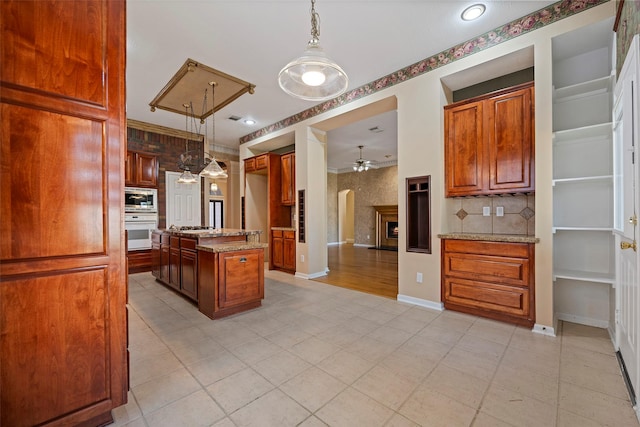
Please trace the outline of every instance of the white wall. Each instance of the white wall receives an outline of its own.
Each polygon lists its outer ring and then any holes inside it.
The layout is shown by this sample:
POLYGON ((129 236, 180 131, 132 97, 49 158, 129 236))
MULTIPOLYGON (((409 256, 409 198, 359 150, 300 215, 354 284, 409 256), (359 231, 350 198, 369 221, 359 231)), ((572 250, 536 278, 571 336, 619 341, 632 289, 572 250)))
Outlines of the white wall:
MULTIPOLYGON (((400 229, 406 226, 406 198, 404 184, 406 177, 431 175, 431 188, 433 248, 432 254, 406 253, 406 237, 401 233, 399 240, 398 266, 399 276, 399 294, 408 297, 414 301, 436 306, 440 304, 440 241, 435 236, 446 229, 446 209, 444 195, 444 123, 443 106, 449 102, 450 90, 442 84, 441 78, 533 46, 535 71, 536 149, 536 211, 535 234, 541 241, 536 247, 536 324, 553 328, 552 233, 552 58, 551 41, 552 37, 615 15, 615 2, 608 2, 472 55, 409 80, 296 124, 288 128, 241 145, 241 158, 249 157, 248 149, 289 132, 296 130, 296 152, 303 149, 305 130, 312 126, 373 103, 392 97, 397 98, 398 133, 398 200, 400 229), (417 272, 423 272, 424 282, 418 285, 415 280, 417 272)), ((297 154, 296 176, 298 188, 307 188, 307 200, 327 200, 321 183, 327 179, 313 180, 322 164, 305 151, 306 160, 299 163, 297 154)), ((298 254, 326 252, 326 224, 322 231, 324 238, 314 239, 309 234, 309 227, 323 226, 320 221, 308 223, 307 243, 298 245, 298 254)), ((298 272, 301 266, 298 259, 298 272)))

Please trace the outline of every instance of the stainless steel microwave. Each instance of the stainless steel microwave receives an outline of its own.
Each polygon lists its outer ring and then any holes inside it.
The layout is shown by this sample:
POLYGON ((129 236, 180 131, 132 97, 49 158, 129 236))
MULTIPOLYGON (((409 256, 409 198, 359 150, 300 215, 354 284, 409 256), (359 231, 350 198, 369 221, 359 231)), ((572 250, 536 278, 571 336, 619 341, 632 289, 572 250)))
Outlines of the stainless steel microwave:
POLYGON ((158 211, 158 196, 157 189, 130 187, 125 187, 125 212, 148 212, 153 213, 158 211))

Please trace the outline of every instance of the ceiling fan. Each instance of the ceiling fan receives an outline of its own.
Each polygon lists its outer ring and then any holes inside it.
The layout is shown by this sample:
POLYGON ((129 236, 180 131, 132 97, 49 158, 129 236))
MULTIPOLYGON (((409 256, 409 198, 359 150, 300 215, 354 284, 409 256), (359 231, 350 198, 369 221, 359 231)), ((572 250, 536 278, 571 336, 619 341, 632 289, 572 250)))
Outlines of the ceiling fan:
POLYGON ((358 147, 360 151, 360 157, 353 164, 353 170, 357 172, 367 171, 369 169, 375 166, 372 161, 363 159, 362 156, 362 151, 363 145, 359 145, 358 147))

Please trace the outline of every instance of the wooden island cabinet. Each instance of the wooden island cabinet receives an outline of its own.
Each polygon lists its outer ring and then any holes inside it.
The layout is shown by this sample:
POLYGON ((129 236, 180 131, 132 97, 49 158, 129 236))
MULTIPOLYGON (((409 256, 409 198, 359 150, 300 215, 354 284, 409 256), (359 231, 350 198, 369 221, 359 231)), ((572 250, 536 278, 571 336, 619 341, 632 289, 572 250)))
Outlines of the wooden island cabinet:
POLYGON ((439 235, 442 239, 442 273, 441 285, 442 299, 445 308, 530 327, 535 323, 534 243, 538 240, 527 236, 516 236, 494 235, 481 237, 494 240, 477 240, 478 235, 451 235, 439 235))
POLYGON ((157 230, 152 233, 152 256, 153 262, 152 273, 156 280, 170 287, 197 304, 200 311, 211 318, 218 318, 260 306, 264 295, 264 249, 268 244, 259 242, 260 231, 203 228, 192 230, 157 230))

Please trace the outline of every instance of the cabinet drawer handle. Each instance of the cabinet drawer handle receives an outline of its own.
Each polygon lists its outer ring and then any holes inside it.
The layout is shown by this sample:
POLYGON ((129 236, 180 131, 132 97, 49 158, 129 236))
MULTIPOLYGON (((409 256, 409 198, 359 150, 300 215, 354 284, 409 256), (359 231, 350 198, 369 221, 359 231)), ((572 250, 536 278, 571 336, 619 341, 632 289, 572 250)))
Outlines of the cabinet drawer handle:
POLYGON ((239 261, 242 263, 245 263, 247 260, 247 258, 245 257, 241 257, 239 261))

